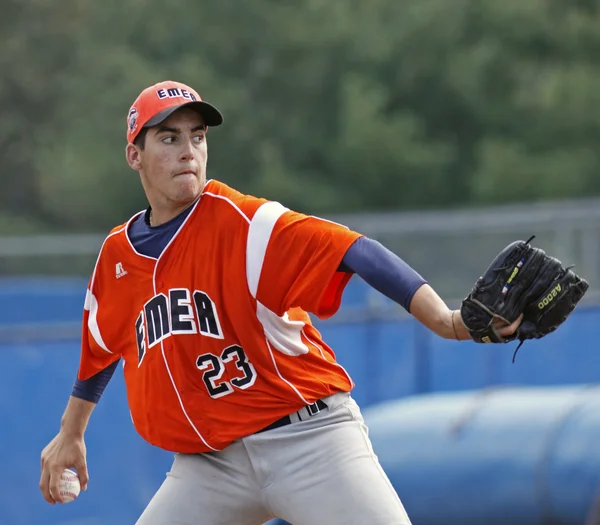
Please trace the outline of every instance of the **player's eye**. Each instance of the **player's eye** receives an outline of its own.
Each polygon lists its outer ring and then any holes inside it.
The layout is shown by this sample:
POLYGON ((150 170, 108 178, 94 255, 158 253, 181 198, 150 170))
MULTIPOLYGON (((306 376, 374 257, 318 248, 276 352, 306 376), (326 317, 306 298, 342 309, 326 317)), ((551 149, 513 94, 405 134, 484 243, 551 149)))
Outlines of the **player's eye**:
POLYGON ((193 140, 196 143, 202 143, 204 140, 204 136, 202 135, 194 135, 193 140))
POLYGON ((161 141, 166 144, 171 144, 175 142, 176 138, 175 136, 166 136, 162 138, 161 141))

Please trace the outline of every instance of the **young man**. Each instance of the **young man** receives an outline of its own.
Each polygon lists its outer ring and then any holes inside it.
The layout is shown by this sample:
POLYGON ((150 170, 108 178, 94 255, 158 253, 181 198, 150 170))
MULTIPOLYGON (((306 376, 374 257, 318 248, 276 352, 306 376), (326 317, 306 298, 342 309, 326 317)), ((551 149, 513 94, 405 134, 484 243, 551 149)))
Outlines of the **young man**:
MULTIPOLYGON (((169 80, 144 89, 128 112, 126 161, 138 173, 150 207, 111 231, 103 245, 87 290, 84 312, 82 350, 78 377, 62 420, 61 430, 42 452, 41 492, 49 503, 61 502, 57 487, 63 468, 76 468, 85 490, 88 482, 84 438, 87 422, 118 362, 123 359, 129 405, 136 430, 148 443, 176 453, 173 468, 139 520, 138 525, 256 525, 278 516, 296 525, 335 524, 408 525, 409 518, 373 453, 359 408, 349 394, 354 384, 312 324, 307 311, 325 319, 335 314, 340 304, 343 290, 354 272, 403 307, 442 338, 470 339, 457 310, 452 312, 426 282, 403 261, 376 242, 338 224, 290 211, 280 204, 242 194, 217 181, 206 181, 207 130, 222 123, 220 111, 202 100, 191 87, 169 80)), ((504 336, 515 332, 517 323, 499 330, 504 336)))

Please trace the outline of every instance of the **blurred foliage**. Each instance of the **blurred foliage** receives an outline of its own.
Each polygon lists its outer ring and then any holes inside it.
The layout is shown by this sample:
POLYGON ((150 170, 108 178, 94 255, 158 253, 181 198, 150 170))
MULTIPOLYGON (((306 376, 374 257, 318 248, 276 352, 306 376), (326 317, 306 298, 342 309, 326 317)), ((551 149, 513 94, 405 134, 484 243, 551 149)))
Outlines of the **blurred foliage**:
POLYGON ((2 223, 28 230, 34 225, 61 231, 106 229, 144 207, 145 201, 137 176, 124 162, 125 116, 132 101, 145 86, 167 78, 189 83, 224 112, 226 125, 209 133, 209 175, 247 192, 279 200, 301 211, 320 214, 364 210, 426 208, 600 194, 600 31, 600 0, 369 0, 306 0, 302 2, 203 0, 132 0, 128 2, 80 0, 4 0, 0 25, 0 112, 0 162, 2 223))

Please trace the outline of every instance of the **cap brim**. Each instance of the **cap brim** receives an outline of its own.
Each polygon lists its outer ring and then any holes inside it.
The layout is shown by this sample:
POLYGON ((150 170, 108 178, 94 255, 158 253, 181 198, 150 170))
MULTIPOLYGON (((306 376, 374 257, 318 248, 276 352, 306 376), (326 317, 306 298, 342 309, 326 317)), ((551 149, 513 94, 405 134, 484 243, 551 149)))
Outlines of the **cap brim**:
POLYGON ((161 123, 165 120, 172 114, 183 107, 190 107, 196 110, 202 117, 206 126, 212 127, 221 125, 223 123, 223 119, 222 115, 217 108, 206 102, 202 101, 194 101, 172 106, 160 112, 150 119, 143 127, 146 128, 155 126, 161 123))

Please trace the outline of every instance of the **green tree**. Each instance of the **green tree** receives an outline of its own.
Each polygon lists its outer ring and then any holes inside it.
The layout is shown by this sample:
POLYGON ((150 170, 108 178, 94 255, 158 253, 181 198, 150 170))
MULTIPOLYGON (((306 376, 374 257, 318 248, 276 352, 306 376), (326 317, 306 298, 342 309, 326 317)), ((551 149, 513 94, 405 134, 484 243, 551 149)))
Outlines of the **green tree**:
POLYGON ((600 0, 406 0, 276 2, 271 0, 249 2, 136 0, 129 2, 9 0, 0 21, 0 61, 6 74, 0 79, 0 110, 3 116, 0 138, 1 205, 5 215, 22 215, 22 224, 65 230, 106 229, 146 206, 138 179, 124 162, 125 116, 133 99, 146 85, 169 78, 189 83, 224 112, 226 125, 209 132, 209 174, 244 191, 279 200, 302 211, 320 214, 365 210, 461 206, 488 202, 548 199, 600 193, 600 160, 595 148, 600 138, 600 0))

